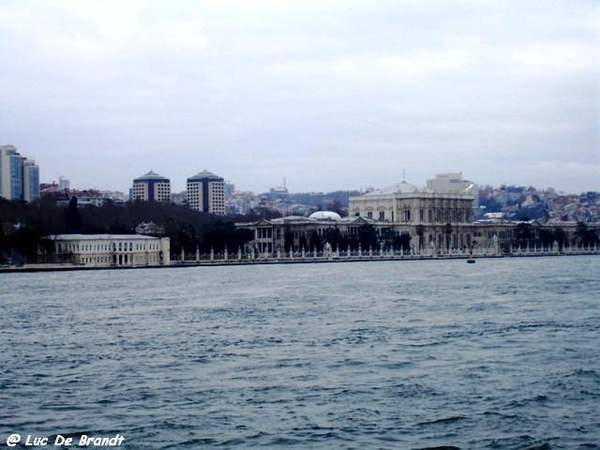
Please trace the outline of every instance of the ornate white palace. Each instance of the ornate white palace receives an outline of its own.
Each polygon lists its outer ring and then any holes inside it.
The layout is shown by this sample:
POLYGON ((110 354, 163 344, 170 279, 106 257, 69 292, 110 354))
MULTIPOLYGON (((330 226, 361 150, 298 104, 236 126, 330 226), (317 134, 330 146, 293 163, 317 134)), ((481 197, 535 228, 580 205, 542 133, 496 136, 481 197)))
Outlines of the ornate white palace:
POLYGON ((473 219, 473 195, 467 192, 451 193, 441 193, 425 188, 420 188, 405 182, 401 183, 370 192, 362 196, 350 197, 349 202, 349 215, 368 218, 392 227, 397 232, 406 233, 417 238, 416 246, 421 249, 426 245, 430 246, 452 248, 470 248, 473 244, 473 231, 469 229, 473 219))
POLYGON ((122 235, 98 234, 94 235, 72 234, 61 234, 46 237, 54 242, 55 254, 66 257, 73 263, 81 266, 98 267, 123 267, 146 266, 166 266, 170 264, 170 239, 141 235, 122 235))
MULTIPOLYGON (((484 222, 474 221, 473 212, 474 197, 470 186, 463 190, 439 192, 403 182, 349 199, 349 217, 342 217, 330 211, 320 211, 308 217, 291 216, 248 223, 236 223, 236 227, 252 229, 255 237, 245 250, 254 254, 275 257, 282 254, 312 254, 319 251, 324 252, 326 242, 334 253, 347 252, 374 253, 378 255, 395 251, 403 255, 425 256, 464 255, 471 253, 485 255, 514 254, 558 251, 558 242, 550 243, 543 249, 530 248, 529 244, 519 244, 524 227, 532 240, 545 228, 550 230, 558 227, 534 222, 512 222, 506 221, 484 222), (365 242, 363 233, 366 228, 371 228, 376 236, 377 245, 359 248, 359 243, 365 242)), ((565 242, 560 244, 561 252, 563 246, 574 252, 578 246, 575 223, 559 225, 565 234, 565 242)))

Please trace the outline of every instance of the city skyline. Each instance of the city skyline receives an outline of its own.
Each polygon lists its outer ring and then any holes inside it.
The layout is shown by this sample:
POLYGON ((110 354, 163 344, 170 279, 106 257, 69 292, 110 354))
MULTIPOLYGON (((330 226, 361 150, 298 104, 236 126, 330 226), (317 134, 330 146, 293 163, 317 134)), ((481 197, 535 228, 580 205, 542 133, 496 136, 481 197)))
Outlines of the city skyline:
MULTIPOLYGON (((375 185, 356 187, 342 187, 333 190, 327 191, 311 189, 300 191, 291 191, 285 187, 285 177, 282 183, 273 183, 270 188, 263 191, 241 190, 237 189, 235 180, 230 180, 222 178, 224 185, 236 186, 235 192, 250 192, 256 194, 266 194, 275 191, 281 192, 285 191, 290 194, 340 192, 344 191, 348 192, 352 191, 367 192, 384 188, 389 188, 402 183, 407 183, 421 190, 436 190, 434 187, 430 186, 431 182, 440 177, 445 177, 456 173, 462 177, 462 171, 456 172, 430 174, 426 180, 408 181, 404 172, 396 182, 389 185, 375 185)), ((581 191, 564 191, 550 185, 542 187, 534 185, 531 183, 512 184, 504 182, 496 185, 485 183, 480 184, 475 180, 462 179, 463 182, 472 183, 477 187, 483 189, 487 188, 498 189, 505 187, 524 188, 531 188, 541 191, 554 190, 557 194, 572 195, 577 195, 589 192, 600 192, 600 190, 589 189, 581 191)), ((44 180, 39 184, 47 186, 53 184, 60 186, 60 190, 75 191, 97 190, 101 192, 120 192, 121 194, 128 195, 135 190, 135 185, 138 177, 132 180, 128 188, 124 190, 116 190, 101 186, 83 186, 71 187, 69 178, 61 175, 58 182, 54 179, 51 181, 44 180), (70 186, 63 189, 62 185, 70 186)), ((172 189, 171 195, 181 194, 187 192, 187 185, 180 190, 176 189, 172 189)), ((140 176, 143 177, 151 173, 162 177, 162 174, 156 173, 152 169, 146 174, 140 176)), ((174 182, 168 177, 163 177, 168 181, 172 187, 174 182)), ((206 169, 202 172, 207 172, 206 169)))
POLYGON ((4 101, 0 107, 0 134, 3 143, 35 158, 43 182, 57 181, 60 174, 69 179, 73 188, 95 187, 127 192, 135 176, 153 170, 171 179, 173 192, 184 191, 187 177, 206 168, 232 182, 243 191, 266 192, 286 179, 290 192, 329 191, 389 186, 404 179, 418 185, 435 174, 461 170, 465 177, 482 185, 529 185, 572 193, 599 191, 600 109, 600 7, 594 2, 470 2, 310 1, 299 3, 273 0, 180 2, 105 2, 101 4, 60 1, 44 4, 27 0, 0 4, 0 56, 8 62, 0 76, 4 101))

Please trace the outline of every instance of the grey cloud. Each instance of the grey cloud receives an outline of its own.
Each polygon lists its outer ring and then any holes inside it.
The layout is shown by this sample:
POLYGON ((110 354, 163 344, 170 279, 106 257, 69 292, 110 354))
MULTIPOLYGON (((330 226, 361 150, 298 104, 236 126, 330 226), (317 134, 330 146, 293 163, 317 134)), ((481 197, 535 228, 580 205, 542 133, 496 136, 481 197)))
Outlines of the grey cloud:
POLYGON ((0 135, 39 162, 45 180, 67 175, 75 185, 127 189, 133 178, 151 167, 183 186, 183 179, 204 167, 233 181, 242 189, 264 190, 286 176, 293 190, 327 190, 397 183, 404 167, 418 185, 435 172, 459 170, 477 182, 553 185, 566 190, 598 189, 600 168, 594 159, 599 143, 599 7, 592 2, 399 2, 395 1, 315 2, 240 1, 95 3, 59 1, 51 4, 26 1, 0 4, 0 58, 10 62, 0 74, 0 135))

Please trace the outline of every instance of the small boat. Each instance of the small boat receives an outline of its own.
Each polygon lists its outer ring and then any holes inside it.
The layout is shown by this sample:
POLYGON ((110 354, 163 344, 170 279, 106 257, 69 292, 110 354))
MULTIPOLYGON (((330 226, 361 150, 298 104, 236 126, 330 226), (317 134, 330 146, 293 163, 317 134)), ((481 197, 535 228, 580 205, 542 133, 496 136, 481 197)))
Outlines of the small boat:
POLYGON ((476 262, 475 258, 472 254, 468 257, 467 262, 469 264, 474 264, 476 262))

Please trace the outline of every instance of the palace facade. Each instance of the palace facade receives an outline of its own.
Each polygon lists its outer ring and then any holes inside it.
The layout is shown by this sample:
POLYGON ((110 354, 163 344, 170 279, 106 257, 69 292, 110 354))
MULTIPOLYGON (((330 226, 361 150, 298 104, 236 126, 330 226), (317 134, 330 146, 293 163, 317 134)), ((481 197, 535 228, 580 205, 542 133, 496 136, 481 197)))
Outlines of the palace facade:
MULTIPOLYGON (((490 222, 473 221, 473 198, 469 188, 459 192, 438 192, 404 182, 349 199, 349 217, 342 217, 332 212, 320 211, 308 217, 291 216, 248 223, 237 223, 235 227, 253 230, 255 238, 248 246, 260 254, 274 254, 278 252, 320 251, 327 242, 334 251, 355 251, 361 243, 363 251, 389 249, 425 255, 476 252, 504 253, 534 245, 544 239, 548 241, 548 234, 560 229, 564 237, 557 245, 575 247, 579 245, 575 223, 541 224, 535 221, 525 222, 494 221, 490 222), (375 236, 371 238, 365 237, 366 230, 375 236)), ((554 246, 553 238, 545 246, 554 246)), ((600 232, 595 228, 594 232, 597 236, 600 232)))
POLYGON ((74 264, 92 267, 165 266, 170 264, 170 238, 159 238, 143 235, 118 235, 100 234, 94 235, 72 234, 60 234, 46 237, 54 242, 56 255, 68 257, 74 264))

